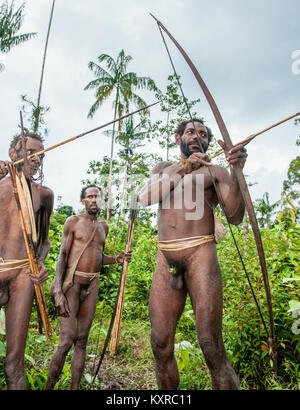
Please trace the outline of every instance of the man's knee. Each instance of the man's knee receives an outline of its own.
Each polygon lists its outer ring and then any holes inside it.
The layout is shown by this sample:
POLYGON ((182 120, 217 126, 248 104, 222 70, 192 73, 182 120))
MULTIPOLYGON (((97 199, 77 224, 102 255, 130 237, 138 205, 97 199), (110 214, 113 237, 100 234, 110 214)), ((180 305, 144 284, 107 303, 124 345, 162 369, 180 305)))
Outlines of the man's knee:
POLYGON ((79 334, 74 343, 76 348, 85 351, 86 349, 88 339, 88 335, 84 334, 79 334))
POLYGON ((174 351, 174 340, 169 335, 165 335, 161 332, 152 331, 151 334, 151 344, 154 355, 158 358, 167 358, 173 355, 174 351))
POLYGON ((70 350, 73 345, 75 341, 75 333, 74 335, 70 334, 65 335, 61 336, 57 350, 61 352, 62 354, 66 354, 70 350))

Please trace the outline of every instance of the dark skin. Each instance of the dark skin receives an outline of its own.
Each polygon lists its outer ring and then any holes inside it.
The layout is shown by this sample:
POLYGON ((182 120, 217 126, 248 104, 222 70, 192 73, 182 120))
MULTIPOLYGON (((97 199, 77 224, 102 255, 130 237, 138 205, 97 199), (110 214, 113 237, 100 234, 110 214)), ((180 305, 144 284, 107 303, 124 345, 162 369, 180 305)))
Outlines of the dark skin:
MULTIPOLYGON (((48 274, 43 262, 50 247, 48 236, 50 217, 53 207, 53 192, 48 188, 35 183, 31 181, 32 198, 34 212, 39 234, 41 238, 37 252, 41 265, 41 269, 38 275, 33 275, 30 268, 13 269, 0 273, 0 305, 5 305, 6 327, 6 348, 5 371, 7 388, 15 390, 25 389, 24 366, 24 354, 28 329, 34 294, 34 284, 41 284, 47 279, 48 274)), ((27 258, 26 250, 13 191, 11 179, 5 167, 5 162, 1 161, 0 166, 0 215, 0 257, 6 260, 19 260, 27 258)), ((42 163, 42 157, 34 157, 28 161, 25 174, 29 178, 35 174, 42 163)), ((28 155, 43 150, 43 145, 40 141, 33 138, 26 138, 26 151, 28 155)), ((22 158, 22 151, 11 148, 9 153, 12 161, 22 158)))
MULTIPOLYGON (((157 263, 153 278, 150 296, 149 309, 151 324, 151 343, 156 365, 156 376, 159 389, 177 389, 179 382, 179 375, 174 354, 174 340, 177 324, 185 305, 187 293, 189 293, 195 315, 197 336, 211 375, 213 389, 239 389, 239 382, 227 358, 222 337, 222 290, 221 275, 218 262, 215 242, 210 242, 184 250, 170 251, 158 251, 157 263), (176 274, 172 273, 171 267, 175 268, 176 274)), ((200 150, 199 138, 204 149, 208 147, 208 135, 206 127, 199 122, 194 122, 195 130, 192 121, 186 125, 183 135, 176 134, 176 142, 181 148, 181 157, 184 163, 160 163, 154 169, 148 182, 142 190, 139 197, 140 202, 144 207, 158 202, 158 231, 159 239, 164 241, 213 234, 214 230, 213 210, 219 202, 208 166, 217 185, 230 223, 239 224, 244 216, 244 202, 235 176, 232 170, 232 165, 238 163, 243 167, 247 156, 245 148, 240 145, 225 153, 230 166, 230 173, 224 168, 211 164, 207 155, 200 150), (184 204, 177 210, 175 206, 175 196, 184 195, 187 189, 196 195, 196 175, 201 175, 204 191, 204 211, 198 218, 188 219, 187 215, 194 210, 184 208, 184 204)), ((224 149, 224 141, 218 141, 219 145, 224 149)))
POLYGON ((71 364, 71 390, 78 390, 84 369, 86 350, 89 332, 94 316, 98 296, 99 278, 89 279, 74 275, 73 286, 64 294, 62 290, 63 281, 66 269, 79 255, 81 250, 89 239, 96 223, 98 226, 94 238, 81 257, 76 270, 89 273, 99 273, 102 266, 131 260, 131 251, 127 252, 123 251, 117 256, 107 256, 103 252, 108 231, 108 224, 104 221, 98 221, 97 216, 101 200, 101 192, 96 188, 88 188, 85 192, 85 197, 82 202, 86 210, 85 214, 69 217, 65 224, 59 257, 56 272, 56 279, 53 294, 57 312, 60 317, 60 333, 59 344, 52 358, 48 372, 47 389, 53 389, 62 371, 67 353, 74 343, 74 351, 71 364))

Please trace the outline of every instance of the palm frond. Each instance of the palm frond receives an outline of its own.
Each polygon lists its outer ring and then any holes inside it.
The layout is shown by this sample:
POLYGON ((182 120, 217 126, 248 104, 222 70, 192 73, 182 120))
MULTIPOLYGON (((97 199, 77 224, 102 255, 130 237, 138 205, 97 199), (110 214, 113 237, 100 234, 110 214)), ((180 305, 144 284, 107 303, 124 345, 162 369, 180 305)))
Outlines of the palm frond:
POLYGON ((108 72, 100 66, 94 62, 92 61, 91 60, 88 64, 88 68, 92 71, 93 71, 94 75, 98 78, 107 78, 112 77, 109 72, 108 72))
POLYGON ((107 67, 110 72, 114 74, 117 69, 117 65, 115 61, 112 57, 107 54, 101 54, 97 59, 99 63, 105 62, 107 67))
POLYGON ((97 89, 96 94, 97 99, 102 101, 107 98, 110 97, 114 89, 113 84, 109 84, 107 83, 102 85, 97 89))
POLYGON ((102 103, 102 101, 96 100, 92 106, 91 107, 88 113, 88 118, 94 118, 92 117, 96 114, 95 113, 98 109, 102 103))
POLYGON ((137 85, 136 83, 137 88, 141 88, 146 89, 152 91, 158 91, 158 89, 154 81, 149 77, 137 77, 137 85))
POLYGON ((112 86, 114 85, 112 81, 111 77, 106 77, 108 78, 98 78, 89 82, 84 88, 84 90, 92 89, 106 85, 110 84, 112 86))
POLYGON ((36 35, 36 33, 29 33, 17 35, 16 34, 20 29, 23 23, 24 16, 23 15, 23 11, 25 6, 24 2, 15 12, 14 7, 14 2, 13 0, 9 6, 6 0, 0 7, 0 51, 4 52, 8 52, 13 47, 30 39, 36 35))
MULTIPOLYGON (((147 104, 141 97, 134 93, 132 95, 132 99, 133 103, 138 107, 136 108, 142 108, 147 106, 147 104)), ((145 109, 145 111, 143 111, 143 114, 146 115, 150 113, 149 109, 145 109)))

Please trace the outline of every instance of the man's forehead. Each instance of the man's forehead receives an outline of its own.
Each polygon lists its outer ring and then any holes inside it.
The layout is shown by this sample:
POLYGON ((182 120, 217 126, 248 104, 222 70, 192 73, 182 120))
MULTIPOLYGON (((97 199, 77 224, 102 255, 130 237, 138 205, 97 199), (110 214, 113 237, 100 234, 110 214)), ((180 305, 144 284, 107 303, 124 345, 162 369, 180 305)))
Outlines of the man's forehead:
POLYGON ((194 129, 194 128, 203 130, 207 131, 206 127, 201 123, 197 121, 193 121, 195 122, 190 122, 186 124, 185 130, 189 129, 191 129, 189 128, 194 129))
POLYGON ((90 195, 94 195, 92 196, 97 195, 95 196, 100 195, 100 192, 98 188, 94 187, 89 187, 91 188, 87 188, 85 192, 85 197, 89 196, 90 195))
POLYGON ((39 151, 43 150, 44 146, 42 142, 39 140, 35 138, 27 137, 26 140, 26 148, 27 150, 30 149, 34 150, 39 151))

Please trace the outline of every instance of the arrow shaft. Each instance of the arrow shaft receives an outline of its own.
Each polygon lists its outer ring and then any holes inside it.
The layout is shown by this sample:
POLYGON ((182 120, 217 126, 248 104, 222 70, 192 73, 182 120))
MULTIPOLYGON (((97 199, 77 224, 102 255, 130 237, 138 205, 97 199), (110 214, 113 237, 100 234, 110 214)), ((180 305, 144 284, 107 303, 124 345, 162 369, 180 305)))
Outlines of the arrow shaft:
MULTIPOLYGON (((118 122, 124 119, 141 111, 143 111, 159 103, 160 102, 156 102, 149 105, 139 109, 135 111, 125 115, 115 120, 110 121, 104 124, 90 130, 82 133, 76 136, 70 138, 54 145, 38 152, 34 154, 28 155, 27 159, 41 155, 54 149, 73 141, 82 137, 88 134, 92 133, 108 126, 116 122, 118 122)), ((20 164, 24 162, 24 159, 21 159, 16 161, 12 164, 16 165, 20 164)))
MULTIPOLYGON (((289 121, 291 119, 295 118, 295 117, 300 115, 300 112, 297 113, 292 115, 280 121, 275 123, 268 127, 254 134, 252 134, 246 138, 235 144, 233 146, 242 145, 240 144, 245 145, 251 141, 253 139, 259 135, 260 135, 268 131, 273 128, 278 126, 285 122, 289 121)), ((210 159, 211 159, 215 158, 225 152, 223 151, 225 150, 221 150, 219 151, 210 157, 210 159)))

